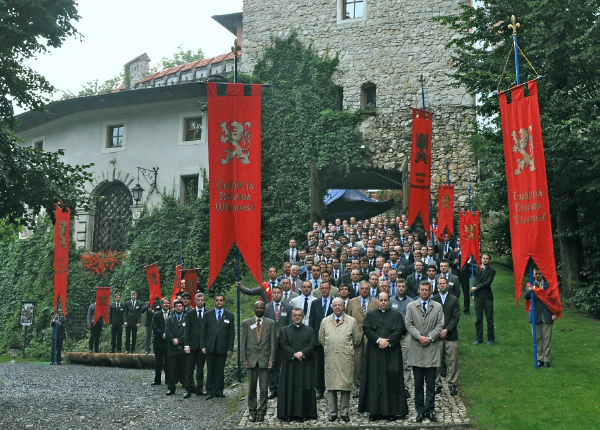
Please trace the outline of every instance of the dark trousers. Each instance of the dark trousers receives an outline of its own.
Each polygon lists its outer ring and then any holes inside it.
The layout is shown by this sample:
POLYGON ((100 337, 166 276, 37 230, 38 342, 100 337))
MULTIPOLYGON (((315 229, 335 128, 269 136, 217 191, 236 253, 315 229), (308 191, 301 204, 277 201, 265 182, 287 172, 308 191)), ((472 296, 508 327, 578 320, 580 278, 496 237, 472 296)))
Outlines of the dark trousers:
POLYGON ((415 404, 417 412, 423 413, 430 412, 434 412, 435 404, 435 383, 437 368, 433 367, 427 368, 413 366, 413 371, 415 391, 415 404), (426 386, 426 399, 425 396, 424 383, 426 386))
POLYGON ((62 360, 62 355, 61 355, 63 343, 63 339, 57 339, 56 344, 56 361, 54 358, 54 339, 52 339, 52 344, 50 362, 53 363, 60 363, 62 360))
POLYGON ((322 345, 319 345, 314 348, 315 354, 315 382, 316 392, 323 394, 325 391, 325 385, 324 362, 324 350, 322 345))
POLYGON ((282 352, 278 345, 277 347, 276 356, 276 360, 271 369, 269 369, 268 386, 270 392, 274 393, 278 393, 278 387, 280 368, 281 368, 282 352))
POLYGON ((186 390, 193 392, 197 390, 198 392, 203 389, 204 375, 204 367, 206 359, 206 355, 202 353, 200 348, 194 350, 190 350, 190 354, 186 354, 186 371, 185 384, 186 390), (196 386, 194 383, 193 374, 196 369, 196 386))
POLYGON ((111 328, 111 352, 116 352, 120 353, 122 349, 122 341, 123 327, 120 325, 113 325, 111 328))
POLYGON ((461 286, 463 297, 463 309, 466 310, 470 310, 471 289, 471 285, 469 281, 469 277, 465 275, 460 274, 459 277, 459 281, 461 286))
POLYGON ((135 352, 136 343, 137 339, 137 328, 136 324, 129 325, 129 323, 126 327, 126 343, 125 350, 131 352, 135 352), (131 344, 130 342, 131 339, 131 344))
POLYGON ((183 375, 185 370, 185 366, 186 360, 185 354, 181 353, 182 354, 170 355, 167 359, 168 371, 166 375, 167 384, 169 390, 175 391, 177 382, 183 379, 183 375))
POLYGON ((227 354, 220 354, 214 353, 212 354, 207 354, 206 357, 207 368, 206 391, 207 395, 223 394, 224 386, 224 375, 225 363, 227 358, 227 354))
POLYGON ((168 365, 167 354, 166 356, 167 350, 166 348, 156 347, 156 344, 154 348, 155 364, 155 372, 154 381, 157 385, 161 383, 161 373, 164 369, 165 377, 165 383, 168 383, 168 365))
POLYGON ((100 338, 101 336, 103 322, 99 320, 96 324, 91 327, 90 331, 89 346, 89 350, 98 353, 99 351, 100 338))
POLYGON ((476 297, 474 300, 474 304, 476 316, 476 320, 475 324, 476 328, 476 340, 482 343, 483 339, 483 313, 485 312, 486 319, 487 325, 487 335, 488 341, 495 341, 495 336, 493 314, 493 299, 480 300, 476 297))

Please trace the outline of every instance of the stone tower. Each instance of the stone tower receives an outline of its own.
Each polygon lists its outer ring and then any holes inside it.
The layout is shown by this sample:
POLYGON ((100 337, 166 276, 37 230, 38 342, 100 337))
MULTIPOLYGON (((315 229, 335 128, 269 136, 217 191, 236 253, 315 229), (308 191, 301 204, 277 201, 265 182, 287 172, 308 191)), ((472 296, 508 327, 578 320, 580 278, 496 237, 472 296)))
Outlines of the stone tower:
POLYGON ((129 89, 134 89, 136 83, 141 82, 149 73, 149 67, 150 59, 146 53, 141 55, 128 62, 125 66, 129 71, 129 89))
POLYGON ((476 181, 476 169, 472 161, 466 140, 462 134, 474 118, 464 107, 473 105, 475 99, 463 89, 451 87, 452 79, 446 75, 453 73, 452 52, 444 47, 454 36, 451 30, 434 21, 435 17, 456 14, 467 0, 431 0, 427 2, 412 0, 244 0, 243 19, 244 59, 241 70, 249 72, 272 36, 285 37, 295 30, 301 40, 314 46, 320 53, 339 54, 339 72, 335 78, 337 84, 343 88, 343 106, 349 110, 366 109, 374 113, 361 124, 366 146, 373 155, 373 167, 389 170, 400 170, 410 152, 412 123, 412 107, 422 108, 420 76, 423 75, 426 108, 433 111, 432 166, 432 188, 435 186, 434 203, 437 199, 437 184, 446 184, 446 158, 450 162, 451 177, 458 198, 457 209, 466 209, 467 187, 476 181))

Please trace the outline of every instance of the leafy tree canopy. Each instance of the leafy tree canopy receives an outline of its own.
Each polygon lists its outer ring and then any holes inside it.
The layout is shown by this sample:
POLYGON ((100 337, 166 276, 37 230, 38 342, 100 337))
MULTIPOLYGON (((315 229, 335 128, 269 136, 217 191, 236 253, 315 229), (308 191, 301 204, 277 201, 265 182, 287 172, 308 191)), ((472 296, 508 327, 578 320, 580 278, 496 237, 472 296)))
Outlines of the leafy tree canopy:
POLYGON ((163 57, 157 65, 152 70, 152 72, 156 72, 177 66, 204 59, 204 54, 201 48, 199 48, 196 50, 183 50, 183 46, 181 45, 177 47, 177 51, 170 57, 163 57))

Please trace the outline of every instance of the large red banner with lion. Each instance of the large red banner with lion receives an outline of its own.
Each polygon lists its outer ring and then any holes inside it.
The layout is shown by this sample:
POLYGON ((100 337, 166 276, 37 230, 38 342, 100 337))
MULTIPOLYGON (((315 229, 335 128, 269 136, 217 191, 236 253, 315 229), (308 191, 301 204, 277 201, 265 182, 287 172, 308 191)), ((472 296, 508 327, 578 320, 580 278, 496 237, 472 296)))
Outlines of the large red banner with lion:
POLYGON ((546 290, 536 289, 534 294, 546 304, 553 314, 560 316, 562 311, 558 289, 553 244, 547 182, 537 92, 537 81, 527 82, 528 96, 525 95, 525 85, 521 85, 499 94, 508 195, 516 301, 519 302, 523 277, 530 258, 535 262, 550 285, 546 290), (510 104, 507 99, 508 91, 511 97, 510 104))
POLYGON ((227 84, 224 96, 218 96, 216 83, 207 83, 208 104, 209 188, 210 216, 210 255, 208 287, 210 287, 218 275, 232 244, 235 242, 249 269, 257 281, 261 283, 261 256, 260 247, 261 225, 261 96, 262 86, 252 84, 251 95, 244 95, 245 84, 227 84))
POLYGON ((66 315, 67 282, 68 278, 69 247, 70 239, 70 212, 68 208, 62 209, 57 204, 55 214, 54 251, 54 308, 55 310, 60 296, 64 314, 66 315))
POLYGON ((431 153, 432 119, 433 113, 417 109, 413 109, 413 124, 409 192, 409 208, 408 221, 411 226, 419 214, 426 232, 430 231, 431 169, 431 153))

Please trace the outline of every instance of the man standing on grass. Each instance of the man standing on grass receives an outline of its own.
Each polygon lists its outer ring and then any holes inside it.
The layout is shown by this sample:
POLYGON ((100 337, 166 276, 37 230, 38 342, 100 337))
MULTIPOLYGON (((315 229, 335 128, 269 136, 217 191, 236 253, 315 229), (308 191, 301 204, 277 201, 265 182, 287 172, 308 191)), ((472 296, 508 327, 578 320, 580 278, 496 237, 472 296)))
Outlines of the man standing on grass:
MULTIPOLYGON (((538 363, 538 367, 550 367, 549 357, 551 348, 551 341, 553 324, 557 317, 548 308, 539 298, 534 298, 535 327, 536 329, 536 342, 538 363)), ((533 289, 538 288, 545 290, 550 286, 544 278, 542 272, 536 266, 533 270, 535 280, 533 286, 527 285, 527 291, 525 296, 526 300, 530 301, 533 289)), ((531 310, 528 313, 527 321, 532 323, 531 310)))
POLYGON ((483 342, 483 313, 485 312, 487 327, 487 336, 488 340, 487 345, 493 345, 495 341, 495 334, 493 312, 493 294, 491 286, 495 276, 495 270, 488 265, 491 260, 490 254, 486 253, 481 256, 481 267, 475 266, 474 269, 475 285, 470 289, 474 294, 474 304, 476 316, 476 339, 473 345, 477 345, 483 342))

